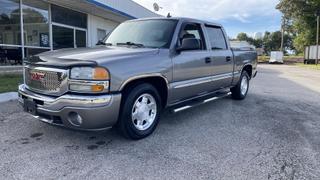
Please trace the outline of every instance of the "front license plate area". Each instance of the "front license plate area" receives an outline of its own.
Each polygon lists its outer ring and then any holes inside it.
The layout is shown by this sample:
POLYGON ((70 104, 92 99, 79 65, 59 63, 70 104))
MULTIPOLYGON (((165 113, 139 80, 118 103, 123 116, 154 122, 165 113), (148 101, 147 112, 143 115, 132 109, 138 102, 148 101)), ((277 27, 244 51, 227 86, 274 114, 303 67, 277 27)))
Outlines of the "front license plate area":
POLYGON ((37 113, 37 107, 36 103, 32 100, 26 99, 24 99, 24 111, 29 113, 33 115, 36 115, 37 113))

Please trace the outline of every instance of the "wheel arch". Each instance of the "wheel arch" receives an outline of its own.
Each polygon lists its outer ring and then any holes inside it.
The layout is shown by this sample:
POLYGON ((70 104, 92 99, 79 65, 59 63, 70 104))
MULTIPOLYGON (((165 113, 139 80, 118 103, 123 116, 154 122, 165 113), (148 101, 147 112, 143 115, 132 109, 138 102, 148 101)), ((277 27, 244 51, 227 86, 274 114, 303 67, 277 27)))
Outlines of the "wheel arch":
POLYGON ((244 71, 246 71, 251 79, 253 75, 253 65, 248 63, 249 64, 245 64, 242 68, 241 73, 244 71))
POLYGON ((144 83, 148 83, 154 86, 157 90, 161 98, 161 103, 164 108, 167 104, 169 84, 167 78, 160 74, 150 74, 148 75, 144 75, 132 77, 125 81, 120 87, 120 91, 125 97, 125 94, 137 85, 140 84, 144 83))

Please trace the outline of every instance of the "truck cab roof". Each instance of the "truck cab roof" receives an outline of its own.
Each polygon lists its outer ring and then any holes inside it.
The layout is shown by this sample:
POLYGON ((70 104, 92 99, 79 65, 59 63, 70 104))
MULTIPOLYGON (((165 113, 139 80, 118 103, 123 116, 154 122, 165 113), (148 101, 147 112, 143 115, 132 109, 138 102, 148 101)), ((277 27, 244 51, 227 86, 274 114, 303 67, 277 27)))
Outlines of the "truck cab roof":
POLYGON ((143 18, 131 20, 129 21, 135 21, 152 20, 174 20, 186 22, 193 22, 200 23, 212 26, 215 26, 222 27, 222 25, 218 23, 208 21, 204 20, 197 19, 193 18, 183 17, 154 17, 150 18, 143 18))

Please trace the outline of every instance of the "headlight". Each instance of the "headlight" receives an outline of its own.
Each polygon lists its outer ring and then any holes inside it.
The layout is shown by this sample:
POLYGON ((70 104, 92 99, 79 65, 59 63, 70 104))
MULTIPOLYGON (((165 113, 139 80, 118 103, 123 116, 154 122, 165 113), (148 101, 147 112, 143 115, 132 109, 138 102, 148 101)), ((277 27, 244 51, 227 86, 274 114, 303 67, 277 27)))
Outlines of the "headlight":
POLYGON ((89 67, 75 67, 73 68, 72 68, 70 73, 71 73, 70 77, 71 79, 84 80, 107 80, 110 78, 109 73, 107 70, 101 67, 95 67, 97 68, 89 67))
POLYGON ((97 93, 108 92, 109 88, 109 81, 110 77, 109 72, 105 69, 101 67, 94 67, 96 68, 90 67, 73 67, 70 72, 69 89, 74 92, 91 93, 97 93))

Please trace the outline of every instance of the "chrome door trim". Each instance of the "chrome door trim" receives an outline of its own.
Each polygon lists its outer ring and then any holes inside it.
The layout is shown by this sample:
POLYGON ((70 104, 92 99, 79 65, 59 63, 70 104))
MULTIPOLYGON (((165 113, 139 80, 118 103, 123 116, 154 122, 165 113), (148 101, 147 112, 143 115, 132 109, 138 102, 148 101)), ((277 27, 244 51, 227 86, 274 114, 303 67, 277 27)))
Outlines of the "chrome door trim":
POLYGON ((198 78, 184 81, 182 81, 174 83, 172 83, 177 85, 173 85, 173 88, 176 89, 188 87, 197 85, 201 84, 208 83, 225 79, 230 78, 232 78, 234 74, 231 72, 232 73, 227 73, 218 75, 210 76, 202 78, 198 78))
POLYGON ((212 76, 212 80, 213 82, 216 81, 225 79, 230 78, 231 78, 235 75, 231 72, 229 73, 221 74, 212 76))
POLYGON ((200 78, 194 79, 183 81, 177 82, 178 85, 174 86, 174 89, 176 89, 192 86, 201 84, 208 83, 212 81, 212 76, 208 76, 210 77, 200 78))

